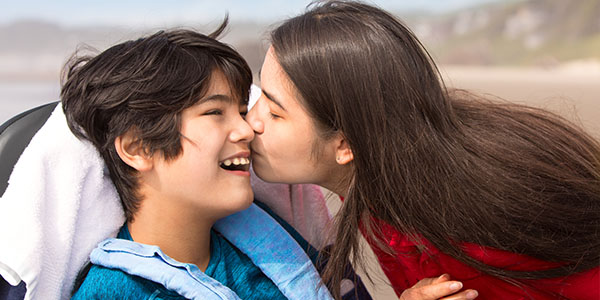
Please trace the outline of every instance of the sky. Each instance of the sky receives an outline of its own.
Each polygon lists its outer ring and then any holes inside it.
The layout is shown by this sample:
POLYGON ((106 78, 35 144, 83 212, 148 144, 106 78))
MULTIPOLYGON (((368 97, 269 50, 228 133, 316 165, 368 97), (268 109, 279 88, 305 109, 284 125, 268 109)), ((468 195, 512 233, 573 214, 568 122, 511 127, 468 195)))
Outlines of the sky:
MULTIPOLYGON (((228 12, 232 21, 275 21, 301 13, 311 0, 257 0, 253 1, 235 0, 172 0, 168 1, 150 0, 62 0, 52 1, 42 0, 30 1, 26 0, 18 1, 0 0, 0 24, 6 24, 23 19, 32 20, 43 20, 66 26, 105 25, 140 26, 172 25, 220 20, 228 12)), ((411 12, 415 10, 436 13, 441 13, 482 3, 493 2, 495 0, 369 0, 365 2, 377 5, 387 10, 411 12)))

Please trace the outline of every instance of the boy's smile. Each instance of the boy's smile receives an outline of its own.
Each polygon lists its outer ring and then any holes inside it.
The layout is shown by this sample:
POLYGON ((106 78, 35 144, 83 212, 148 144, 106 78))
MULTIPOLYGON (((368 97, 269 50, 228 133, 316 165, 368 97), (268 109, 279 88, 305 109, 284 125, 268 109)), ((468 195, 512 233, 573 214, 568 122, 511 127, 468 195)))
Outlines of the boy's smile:
POLYGON ((249 177, 250 159, 250 151, 244 151, 226 159, 220 162, 219 164, 222 169, 233 172, 235 174, 244 175, 247 173, 249 177))

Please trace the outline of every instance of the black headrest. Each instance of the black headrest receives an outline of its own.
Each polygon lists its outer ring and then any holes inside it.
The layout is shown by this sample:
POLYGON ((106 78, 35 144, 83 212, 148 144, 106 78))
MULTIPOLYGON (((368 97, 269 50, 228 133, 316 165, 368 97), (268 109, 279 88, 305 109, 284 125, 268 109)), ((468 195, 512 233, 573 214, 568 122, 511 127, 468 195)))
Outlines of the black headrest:
POLYGON ((27 146, 34 135, 39 130, 49 117, 56 106, 59 102, 52 102, 26 111, 10 119, 0 126, 0 195, 3 195, 8 185, 8 180, 15 164, 23 151, 27 146))

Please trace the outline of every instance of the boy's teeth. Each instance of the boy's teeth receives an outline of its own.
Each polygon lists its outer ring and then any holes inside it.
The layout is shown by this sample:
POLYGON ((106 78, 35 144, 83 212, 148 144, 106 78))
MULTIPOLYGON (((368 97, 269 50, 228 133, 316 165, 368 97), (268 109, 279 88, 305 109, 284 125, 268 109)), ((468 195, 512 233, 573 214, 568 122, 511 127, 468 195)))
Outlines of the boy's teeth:
POLYGON ((249 158, 246 158, 243 157, 239 158, 227 159, 221 163, 223 164, 223 165, 228 167, 232 165, 245 165, 250 163, 250 162, 249 158))

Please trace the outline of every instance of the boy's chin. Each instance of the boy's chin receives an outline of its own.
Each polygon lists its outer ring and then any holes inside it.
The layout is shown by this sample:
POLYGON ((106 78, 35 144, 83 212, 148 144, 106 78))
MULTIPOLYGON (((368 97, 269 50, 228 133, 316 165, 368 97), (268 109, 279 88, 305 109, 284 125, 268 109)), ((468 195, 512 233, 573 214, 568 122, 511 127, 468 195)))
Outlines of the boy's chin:
POLYGON ((251 188, 250 190, 241 193, 235 197, 235 200, 231 199, 232 201, 231 214, 247 209, 252 203, 254 199, 254 195, 251 188))

